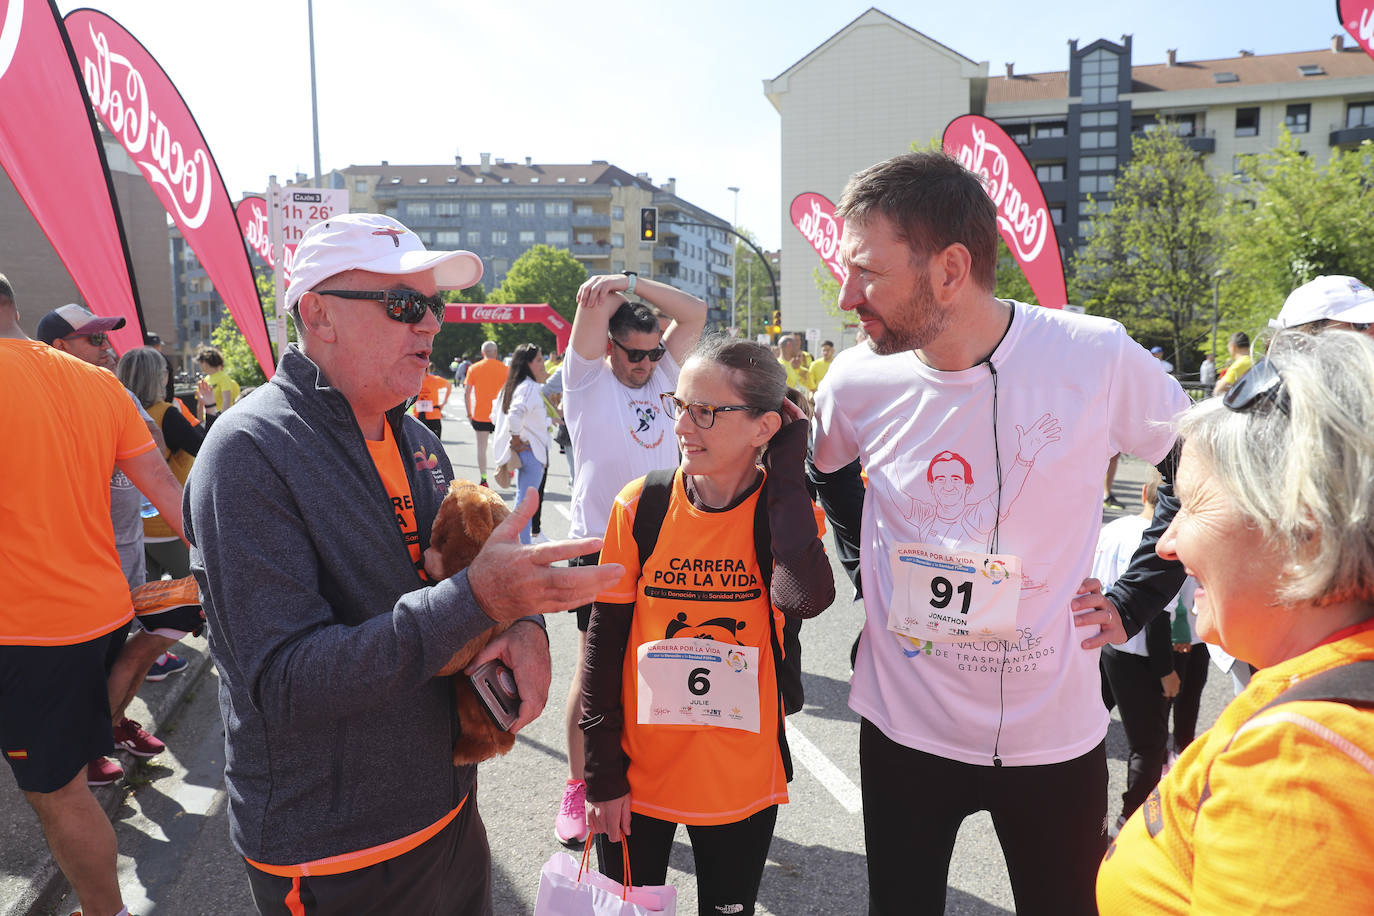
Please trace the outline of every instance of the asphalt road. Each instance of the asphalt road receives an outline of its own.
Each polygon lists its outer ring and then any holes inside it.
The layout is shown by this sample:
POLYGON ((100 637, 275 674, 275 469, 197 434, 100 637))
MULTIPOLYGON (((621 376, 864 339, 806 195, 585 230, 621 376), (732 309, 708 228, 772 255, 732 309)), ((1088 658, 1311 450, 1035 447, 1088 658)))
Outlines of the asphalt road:
MULTIPOLYGON (((852 589, 832 559, 840 596, 834 607, 802 628, 807 708, 787 720, 796 767, 790 803, 781 810, 761 891, 760 911, 782 916, 865 912, 864 848, 858 787, 857 716, 847 707, 850 647, 861 626, 862 609, 847 599, 852 589)), ((136 788, 116 815, 122 887, 131 912, 231 916, 254 913, 240 859, 229 844, 223 780, 223 733, 214 697, 218 681, 211 668, 163 736, 169 751, 136 772, 136 788)), ((532 913, 542 864, 562 849, 552 832, 567 768, 562 709, 575 655, 576 629, 571 614, 550 618, 554 684, 545 714, 521 733, 510 755, 482 764, 478 799, 493 849, 496 914, 532 913)), ((947 913, 980 915, 1014 912, 1012 895, 990 819, 984 814, 968 819, 961 830, 950 871, 947 913)), ((544 531, 555 540, 568 530, 569 482, 564 457, 554 454, 543 516, 544 531)), ((476 477, 474 439, 455 398, 443 439, 459 476, 476 477)), ((685 831, 679 831, 668 878, 679 890, 679 913, 695 913, 696 895, 685 831)), ((1126 745, 1115 714, 1108 738, 1110 778, 1109 810, 1115 814, 1124 785, 1126 745)), ((1231 696, 1228 680, 1213 668, 1204 697, 1199 729, 1209 726, 1231 696)), ((1144 466, 1124 458, 1116 492, 1131 512, 1130 492, 1138 490, 1144 466)), ((406 780, 405 747, 378 763, 377 780, 406 780)), ((49 912, 64 916, 78 907, 70 895, 49 912)))

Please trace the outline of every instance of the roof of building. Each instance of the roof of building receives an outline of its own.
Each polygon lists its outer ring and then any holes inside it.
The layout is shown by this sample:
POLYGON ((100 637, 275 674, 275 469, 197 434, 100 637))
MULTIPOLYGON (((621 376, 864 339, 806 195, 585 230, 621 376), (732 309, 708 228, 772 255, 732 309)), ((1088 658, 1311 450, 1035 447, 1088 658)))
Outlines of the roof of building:
POLYGON ((509 185, 591 185, 636 186, 649 191, 659 190, 653 183, 603 161, 597 161, 587 164, 558 164, 522 163, 494 160, 486 168, 478 162, 467 162, 463 164, 395 165, 388 162, 368 165, 352 165, 338 171, 346 175, 377 176, 378 187, 390 184, 399 186, 504 184, 509 185))
POLYGON ((848 32, 860 26, 882 24, 894 26, 911 37, 923 41, 948 53, 951 57, 959 59, 969 64, 979 64, 959 52, 883 12, 875 7, 871 7, 788 67, 774 79, 779 80, 800 68, 826 48, 848 32))
MULTIPOLYGON (((1374 76, 1374 60, 1357 47, 1350 47, 1340 51, 1328 49, 1267 55, 1249 55, 1202 61, 1180 61, 1172 66, 1166 63, 1132 66, 1132 92, 1138 93, 1296 82, 1317 81, 1341 78, 1374 76), (1216 79, 1220 74, 1233 74, 1235 79, 1216 79), (1313 70, 1312 75, 1304 75, 1300 67, 1313 70)), ((1066 98, 1068 93, 1067 70, 1043 73, 993 77, 988 80, 987 103, 992 104, 1036 100, 1066 98)))

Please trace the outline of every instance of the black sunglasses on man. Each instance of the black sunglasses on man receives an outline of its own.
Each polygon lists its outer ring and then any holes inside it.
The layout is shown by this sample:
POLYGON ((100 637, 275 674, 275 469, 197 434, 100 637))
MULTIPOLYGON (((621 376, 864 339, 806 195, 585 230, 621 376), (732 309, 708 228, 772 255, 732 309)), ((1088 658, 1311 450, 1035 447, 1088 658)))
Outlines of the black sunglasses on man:
POLYGON ((626 347, 613 337, 609 337, 614 344, 624 351, 630 363, 641 363, 646 357, 652 362, 659 362, 666 352, 666 346, 661 342, 653 349, 639 349, 626 347))
POLYGON ((345 299, 382 301, 388 318, 407 324, 415 324, 422 321, 427 308, 442 325, 444 320, 446 302, 439 296, 424 294, 416 290, 403 288, 374 291, 342 290, 314 290, 317 294, 334 296, 345 299))

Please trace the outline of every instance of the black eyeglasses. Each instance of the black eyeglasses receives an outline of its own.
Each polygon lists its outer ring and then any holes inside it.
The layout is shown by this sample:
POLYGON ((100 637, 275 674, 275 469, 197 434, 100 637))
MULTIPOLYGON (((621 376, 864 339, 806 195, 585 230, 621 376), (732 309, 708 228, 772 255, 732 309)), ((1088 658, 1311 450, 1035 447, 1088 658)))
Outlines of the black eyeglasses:
POLYGON ((1289 399, 1284 382, 1278 371, 1266 357, 1253 364, 1249 371, 1231 388, 1223 396, 1223 405, 1236 412, 1248 412, 1264 406, 1276 407, 1285 414, 1288 414, 1289 399))
POLYGON ((647 357, 651 362, 658 362, 666 352, 666 348, 662 342, 652 349, 633 349, 627 347, 611 336, 612 341, 625 352, 628 360, 632 363, 639 363, 647 357))
POLYGON ((90 345, 97 347, 103 347, 107 345, 108 341, 108 335, 104 332, 96 332, 88 334, 74 334, 63 338, 64 340, 83 339, 87 340, 90 345))
POLYGON ((341 290, 314 290, 319 294, 354 300, 366 300, 381 301, 389 318, 407 324, 416 324, 423 320, 427 308, 442 325, 444 319, 446 302, 438 295, 426 295, 416 290, 402 288, 373 291, 341 290))
POLYGON ((675 397, 673 393, 661 393, 660 398, 665 410, 674 421, 680 418, 684 411, 687 412, 694 424, 703 429, 712 428, 716 413, 738 411, 751 411, 758 412, 756 408, 745 405, 718 406, 693 402, 684 402, 675 397))

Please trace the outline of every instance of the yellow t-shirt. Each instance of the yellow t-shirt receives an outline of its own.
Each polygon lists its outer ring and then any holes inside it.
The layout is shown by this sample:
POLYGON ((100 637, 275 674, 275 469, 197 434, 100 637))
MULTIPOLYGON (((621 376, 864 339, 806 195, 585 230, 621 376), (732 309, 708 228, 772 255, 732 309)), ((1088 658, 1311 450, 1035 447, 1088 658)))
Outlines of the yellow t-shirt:
POLYGON ((217 408, 222 412, 238 400, 240 389, 239 384, 233 380, 224 368, 204 378, 214 390, 217 408))
POLYGON ((111 373, 35 341, 0 339, 0 428, 11 441, 0 450, 0 592, 0 645, 70 645, 96 639, 132 618, 133 611, 128 584, 122 572, 110 519, 110 479, 117 462, 155 449, 152 437, 125 389, 111 373))
POLYGON ((1341 664, 1374 657, 1374 629, 1365 629, 1255 674, 1246 690, 1225 709, 1213 728, 1193 742, 1108 849, 1097 879, 1097 900, 1102 916, 1149 914, 1215 914, 1278 913, 1363 916, 1374 911, 1374 819, 1369 812, 1374 793, 1374 711, 1336 702, 1296 701, 1253 715, 1294 683, 1341 664))
POLYGON ((1253 365, 1254 361, 1250 354, 1244 354, 1233 361, 1222 376, 1222 381, 1229 386, 1234 386, 1250 369, 1253 365))
POLYGON ((813 361, 810 368, 811 381, 813 390, 817 387, 828 371, 831 361, 821 358, 813 361))
POLYGON ((686 496, 680 469, 674 476, 670 500, 653 555, 641 571, 632 523, 644 480, 634 481, 621 491, 611 511, 600 562, 623 564, 625 576, 596 600, 608 603, 635 604, 622 672, 622 746, 629 759, 628 777, 633 811, 676 823, 706 825, 733 823, 789 798, 778 741, 779 699, 768 627, 775 626, 781 642, 782 615, 770 606, 754 552, 753 523, 758 490, 730 510, 711 512, 694 507, 686 496), (708 725, 638 723, 638 649, 643 643, 667 639, 704 638, 758 649, 759 732, 708 725))

